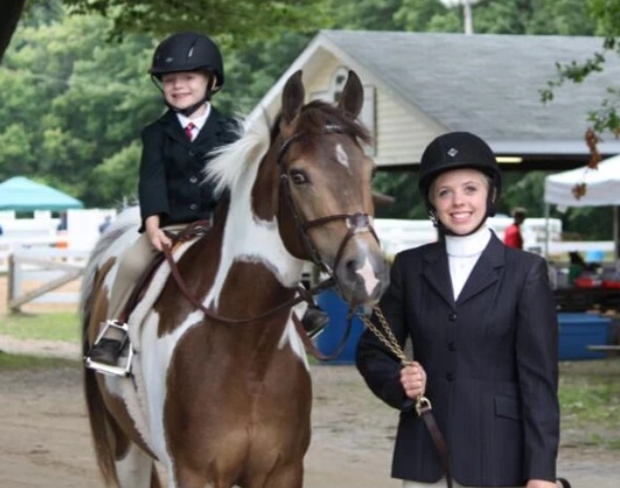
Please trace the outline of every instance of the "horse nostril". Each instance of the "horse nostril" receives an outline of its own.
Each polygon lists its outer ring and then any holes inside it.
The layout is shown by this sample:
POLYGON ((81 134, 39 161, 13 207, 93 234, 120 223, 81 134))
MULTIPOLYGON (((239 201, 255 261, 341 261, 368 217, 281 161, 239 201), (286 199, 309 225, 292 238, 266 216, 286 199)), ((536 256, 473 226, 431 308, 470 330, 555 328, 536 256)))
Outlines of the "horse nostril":
POLYGON ((347 275, 350 275, 351 278, 354 278, 356 275, 358 267, 358 262, 354 259, 350 259, 345 262, 344 265, 347 275))

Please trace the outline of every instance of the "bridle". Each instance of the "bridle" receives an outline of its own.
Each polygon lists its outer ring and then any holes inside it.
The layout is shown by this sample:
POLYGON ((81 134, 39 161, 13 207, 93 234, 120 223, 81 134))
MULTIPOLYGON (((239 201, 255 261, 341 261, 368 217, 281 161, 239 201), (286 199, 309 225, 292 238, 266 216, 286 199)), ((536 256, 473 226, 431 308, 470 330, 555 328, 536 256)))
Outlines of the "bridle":
MULTIPOLYGON (((381 243, 371 223, 371 217, 368 213, 336 214, 327 216, 308 221, 304 219, 293 198, 291 188, 291 182, 285 167, 284 159, 292 143, 309 133, 301 130, 285 139, 278 152, 277 161, 280 177, 280 189, 291 211, 304 247, 311 261, 319 267, 323 272, 332 277, 335 270, 337 269, 346 247, 351 238, 357 233, 369 231, 377 242, 381 243), (308 233, 309 229, 315 228, 337 220, 345 220, 348 230, 340 244, 332 267, 328 266, 321 257, 308 233)), ((318 134, 340 134, 344 133, 341 127, 334 125, 326 125, 318 134)))
MULTIPOLYGON (((310 258, 328 277, 309 290, 299 284, 297 296, 261 314, 249 318, 235 319, 223 316, 213 312, 202 304, 187 287, 178 269, 170 248, 164 247, 165 258, 171 268, 171 272, 180 289, 189 302, 210 318, 217 321, 230 324, 245 324, 264 319, 304 301, 311 305, 315 305, 313 296, 327 289, 338 286, 333 274, 341 259, 347 244, 355 233, 369 231, 379 243, 377 235, 370 222, 370 216, 364 213, 346 214, 338 214, 322 217, 309 221, 305 221, 297 207, 291 193, 291 184, 284 163, 284 158, 292 143, 307 133, 302 131, 296 133, 284 140, 278 151, 277 160, 280 176, 280 188, 290 208, 299 234, 310 258), (336 220, 345 220, 349 229, 341 242, 332 269, 325 263, 308 234, 308 230, 336 220)), ((189 240, 197 235, 191 229, 201 229, 201 223, 190 224, 175 240, 189 240)), ((323 134, 344 133, 338 126, 328 125, 319 133, 323 134)), ((315 349, 306 334, 301 334, 306 346, 315 349)), ((354 311, 350 311, 349 323, 343 345, 348 337, 348 332, 354 311)), ((299 331, 299 322, 294 321, 299 331)))

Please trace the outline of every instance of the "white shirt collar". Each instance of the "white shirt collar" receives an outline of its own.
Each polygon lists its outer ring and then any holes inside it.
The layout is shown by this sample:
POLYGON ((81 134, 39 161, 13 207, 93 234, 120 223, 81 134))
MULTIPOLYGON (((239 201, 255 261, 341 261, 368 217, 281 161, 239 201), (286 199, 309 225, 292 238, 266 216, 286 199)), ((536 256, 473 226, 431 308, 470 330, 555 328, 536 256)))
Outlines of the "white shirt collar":
POLYGON ((491 230, 484 224, 481 228, 471 235, 465 236, 446 236, 446 246, 447 254, 452 257, 468 257, 478 255, 485 249, 491 238, 491 230))
POLYGON ((179 121, 182 127, 184 128, 191 122, 195 125, 194 134, 200 131, 206 122, 211 112, 211 105, 207 101, 206 106, 206 110, 204 114, 194 119, 190 119, 184 115, 177 112, 176 114, 179 121))

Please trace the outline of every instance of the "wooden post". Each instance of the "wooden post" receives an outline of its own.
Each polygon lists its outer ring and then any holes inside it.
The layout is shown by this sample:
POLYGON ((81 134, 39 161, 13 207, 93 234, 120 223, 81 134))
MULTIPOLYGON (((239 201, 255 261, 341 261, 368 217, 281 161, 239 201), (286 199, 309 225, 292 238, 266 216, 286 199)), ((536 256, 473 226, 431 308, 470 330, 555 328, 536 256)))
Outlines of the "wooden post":
POLYGON ((8 258, 8 279, 7 302, 7 309, 12 313, 21 313, 20 305, 13 305, 15 299, 18 295, 19 290, 18 289, 19 284, 17 278, 15 258, 12 252, 8 258))
POLYGON ((614 250, 614 263, 616 267, 616 271, 620 271, 617 267, 620 265, 619 261, 620 255, 620 214, 618 206, 613 206, 613 228, 614 250))

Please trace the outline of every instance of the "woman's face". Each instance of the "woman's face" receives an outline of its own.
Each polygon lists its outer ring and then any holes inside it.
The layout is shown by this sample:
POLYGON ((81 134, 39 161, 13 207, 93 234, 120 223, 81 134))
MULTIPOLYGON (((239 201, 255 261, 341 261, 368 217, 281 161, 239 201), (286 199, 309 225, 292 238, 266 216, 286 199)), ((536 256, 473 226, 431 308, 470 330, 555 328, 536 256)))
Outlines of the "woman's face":
POLYGON ((168 103, 174 107, 181 110, 200 102, 204 98, 209 81, 208 75, 202 72, 179 72, 165 74, 161 77, 165 99, 168 103))
POLYGON ((440 174, 431 185, 429 198, 436 211, 437 217, 446 228, 458 235, 465 235, 476 229, 486 216, 486 209, 489 184, 485 175, 479 171, 471 169, 457 169, 440 174))

